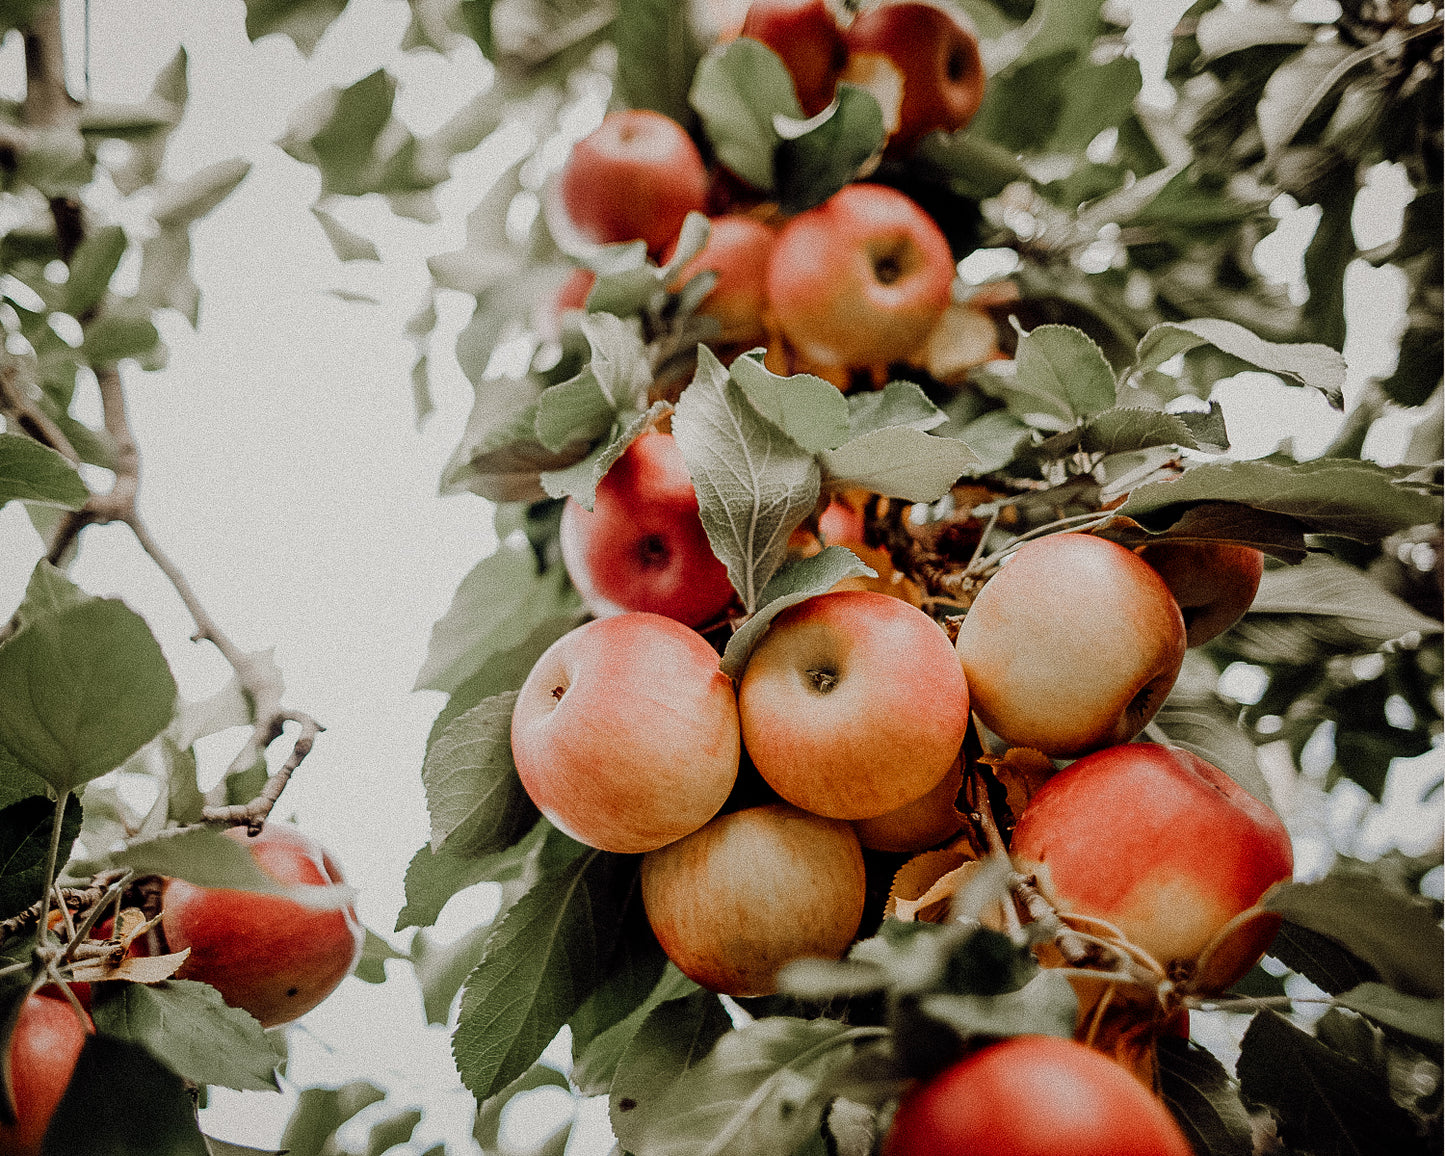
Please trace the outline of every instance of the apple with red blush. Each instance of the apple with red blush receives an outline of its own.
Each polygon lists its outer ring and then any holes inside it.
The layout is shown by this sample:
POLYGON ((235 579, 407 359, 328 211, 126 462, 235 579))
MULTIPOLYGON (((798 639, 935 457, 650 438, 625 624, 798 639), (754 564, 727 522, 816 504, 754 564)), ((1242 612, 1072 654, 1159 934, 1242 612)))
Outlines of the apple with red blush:
POLYGON ((839 77, 847 64, 848 46, 832 7, 824 0, 756 0, 750 5, 740 35, 764 44, 778 55, 787 69, 805 116, 812 117, 823 111, 833 100, 839 77))
POLYGON ((0 1151, 9 1156, 40 1156, 44 1135, 70 1081, 87 1035, 95 1030, 88 1016, 78 1012, 67 1000, 35 992, 23 999, 9 1046, 9 1066, 17 1118, 12 1122, 0 1121, 0 1151))
POLYGON ((1223 542, 1165 542, 1147 544, 1138 551, 1140 557, 1159 572, 1180 606, 1185 622, 1188 645, 1194 647, 1217 637, 1241 619, 1253 602, 1262 576, 1264 556, 1260 550, 1239 544, 1223 542))

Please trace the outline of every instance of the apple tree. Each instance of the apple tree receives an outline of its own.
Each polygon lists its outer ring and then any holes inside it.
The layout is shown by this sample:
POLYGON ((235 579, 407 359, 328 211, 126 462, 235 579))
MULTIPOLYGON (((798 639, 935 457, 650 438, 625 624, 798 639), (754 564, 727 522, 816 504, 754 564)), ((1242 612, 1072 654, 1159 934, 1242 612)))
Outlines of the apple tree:
MULTIPOLYGON (((417 420, 430 413, 429 366, 453 358, 476 392, 439 489, 493 520, 500 545, 469 572, 436 629, 416 686, 446 694, 422 763, 432 834, 408 867, 400 916, 429 1018, 448 1025, 482 1149, 499 1152, 502 1110, 542 1086, 605 1099, 619 1154, 971 1151, 933 1092, 1009 1037, 1058 1036, 1108 1056, 1129 1078, 1103 1115, 1203 1153, 1435 1151, 1441 1142, 1441 843, 1374 845, 1320 821, 1330 800, 1352 792, 1380 809, 1412 766, 1430 773, 1415 809, 1438 814, 1441 716, 1441 5, 1431 2, 1117 4, 1016 0, 901 3, 442 0, 412 4, 402 52, 482 50, 493 84, 436 135, 420 139, 394 116, 397 82, 383 67, 297 111, 279 147, 320 173, 319 219, 340 255, 369 250, 327 207, 368 195, 424 217, 457 155, 511 149, 467 219, 465 246, 430 258, 431 289, 411 324, 417 420), (482 883, 501 894, 500 914, 443 949, 425 935, 451 897, 482 883), (688 773, 722 751, 727 779, 685 831, 646 829, 696 808, 688 773), (697 662, 726 699, 721 722, 678 724, 697 662), (439 301, 462 296, 471 315, 454 344, 435 340, 439 301), (700 661, 664 666, 661 637, 682 633, 700 661), (1400 310, 1373 313, 1359 286, 1392 286, 1400 310), (542 1055, 559 1035, 571 1053, 566 1073, 542 1055), (1266 408, 1279 436, 1255 447, 1266 408)), ((0 9, 25 34, 31 87, 7 118, 6 191, 32 214, 6 232, 4 499, 24 502, 50 544, 0 646, 7 1034, 30 996, 50 984, 94 1023, 54 1113, 45 1152, 84 1152, 75 1120, 128 1094, 150 1106, 117 1126, 203 1152, 187 1092, 273 1081, 276 1035, 177 968, 164 937, 163 881, 276 891, 216 827, 260 828, 318 728, 189 596, 198 629, 235 667, 238 693, 201 718, 183 710, 149 628, 119 601, 86 598, 63 574, 87 523, 120 521, 187 595, 132 503, 141 456, 127 430, 118 361, 160 358, 154 311, 195 309, 185 231, 245 175, 226 165, 157 192, 136 295, 108 289, 131 240, 88 208, 98 174, 125 190, 151 185, 186 92, 180 59, 139 109, 78 106, 60 84, 53 8, 15 3, 0 9), (210 799, 194 787, 195 738, 241 717, 255 736, 210 799), (104 777, 122 767, 163 783, 150 815, 126 816, 104 777), (69 414, 77 374, 94 375, 106 407, 103 430, 69 414), (80 461, 114 471, 107 493, 81 481, 80 461)), ((380 1091, 357 1086, 305 1092, 284 1143, 318 1153, 380 1091)), ((246 31, 314 48, 345 2, 250 3, 246 31)), ((1061 1143, 1046 1114, 1012 1101, 1032 1142, 1061 1143)), ((404 1114, 376 1127, 372 1151, 411 1135, 404 1114)), ((370 936, 363 970, 402 954, 370 936)))

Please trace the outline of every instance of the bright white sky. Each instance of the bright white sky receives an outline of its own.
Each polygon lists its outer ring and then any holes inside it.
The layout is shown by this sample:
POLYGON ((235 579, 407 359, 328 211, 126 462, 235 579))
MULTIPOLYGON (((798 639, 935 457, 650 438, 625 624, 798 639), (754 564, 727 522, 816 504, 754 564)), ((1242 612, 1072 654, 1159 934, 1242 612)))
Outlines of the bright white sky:
MULTIPOLYGON (((166 175, 178 178, 239 153, 255 163, 244 185, 194 230, 195 274, 204 294, 198 331, 173 316, 162 324, 173 355, 164 372, 127 377, 132 416, 143 454, 142 512, 224 628, 247 649, 275 648, 291 704, 320 718, 329 728, 285 794, 281 808, 334 849, 359 892, 363 921, 385 935, 401 909, 404 867, 428 834, 420 772, 425 736, 442 696, 410 693, 432 623, 445 609, 462 575, 494 545, 488 507, 476 498, 437 499, 436 480, 469 411, 472 391, 446 355, 470 302, 447 294, 431 374, 438 411, 419 433, 413 426, 409 378, 414 349, 400 334, 429 287, 425 256, 461 247, 463 218, 485 191, 497 165, 485 152, 458 160, 438 199, 443 221, 435 227, 402 220, 373 198, 341 205, 337 215, 379 245, 382 263, 339 263, 310 212, 319 188, 318 175, 273 147, 294 107, 328 85, 347 85, 384 63, 403 80, 397 112, 418 134, 432 131, 488 81, 488 65, 464 44, 449 58, 395 50, 410 15, 405 0, 356 0, 308 60, 281 36, 247 42, 241 2, 107 0, 92 5, 92 93, 104 100, 139 100, 180 42, 190 54, 191 103, 167 154, 166 175), (379 305, 341 300, 336 289, 366 293, 379 305)), ((455 1078, 446 1030, 427 1027, 407 968, 381 988, 351 980, 292 1033, 292 1075, 301 1085, 367 1077, 432 1108, 408 1151, 419 1153, 445 1137, 452 1153, 466 1152, 472 1102, 455 1078)), ((213 649, 187 642, 193 626, 178 600, 123 529, 88 529, 74 578, 94 593, 121 595, 146 617, 167 653, 186 698, 200 698, 220 688, 230 673, 213 649)), ((1254 381, 1224 390, 1240 457, 1274 449, 1281 414, 1319 451, 1333 432, 1335 417, 1312 395, 1254 381)), ((240 1144, 275 1145, 289 1108, 289 1096, 216 1093, 206 1127, 240 1144)), ((18 505, 0 512, 0 613, 17 603, 41 547, 18 505)), ((442 932, 453 935, 485 917, 485 889, 444 913, 442 932)), ((0 91, 18 96, 19 42, 13 34, 0 50, 0 91)), ((238 732, 208 741, 204 763, 217 775, 241 739, 238 732)), ((607 1150, 595 1103, 571 1151, 607 1150)), ((1374 348, 1354 353, 1354 377, 1381 368, 1374 348)), ((1358 285, 1364 299, 1389 304, 1390 286, 1378 280, 1358 285)), ((79 31, 82 3, 65 0, 72 31, 79 31)), ((117 203, 116 217, 135 225, 145 214, 117 203)), ((84 416, 98 416, 97 401, 81 399, 84 416)))

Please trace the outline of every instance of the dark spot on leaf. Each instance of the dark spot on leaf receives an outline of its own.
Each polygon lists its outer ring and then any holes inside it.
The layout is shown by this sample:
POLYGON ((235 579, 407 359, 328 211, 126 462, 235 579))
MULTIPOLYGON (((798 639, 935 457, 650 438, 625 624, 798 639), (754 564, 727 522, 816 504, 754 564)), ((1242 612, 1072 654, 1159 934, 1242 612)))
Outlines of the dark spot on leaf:
POLYGON ((634 1109, 638 1106, 638 1102, 634 1099, 629 1097, 623 1097, 618 1101, 617 1106, 618 1110, 622 1112, 630 1111, 634 1109))

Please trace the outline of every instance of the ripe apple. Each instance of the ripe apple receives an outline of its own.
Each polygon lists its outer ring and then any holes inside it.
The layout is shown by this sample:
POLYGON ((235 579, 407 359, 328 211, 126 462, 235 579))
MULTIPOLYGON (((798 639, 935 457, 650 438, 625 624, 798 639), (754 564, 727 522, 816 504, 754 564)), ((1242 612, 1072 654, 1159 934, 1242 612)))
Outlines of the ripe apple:
POLYGON ((697 497, 680 449, 670 434, 651 432, 638 436, 598 484, 593 511, 587 511, 573 498, 564 507, 559 531, 561 551, 568 574, 589 610, 600 618, 632 610, 666 615, 694 628, 716 619, 734 598, 726 567, 714 554, 701 521, 697 497))
POLYGON ((1152 718, 1176 680, 1187 647, 1180 609, 1160 575, 1130 550, 1102 538, 1068 532, 1026 542, 983 587, 969 609, 958 634, 957 647, 978 717, 1011 746, 1033 747, 1053 757, 1074 756, 1134 738, 1152 718))
MULTIPOLYGON (((205 887, 174 877, 166 881, 162 895, 162 927, 170 951, 191 950, 176 978, 202 981, 216 988, 229 1005, 247 1011, 266 1027, 288 1023, 321 1003, 351 972, 360 958, 365 934, 353 907, 316 907, 285 897, 232 889, 205 887)), ((290 825, 272 820, 253 838, 241 826, 227 829, 225 835, 246 847, 261 870, 284 884, 302 886, 343 885, 345 877, 331 855, 310 836, 290 825)))
POLYGON ((66 1000, 33 993, 23 1002, 10 1044, 10 1069, 17 1113, 16 1123, 0 1123, 0 1151, 9 1156, 40 1156, 44 1134, 70 1080, 87 1035, 95 1030, 87 1015, 83 1020, 66 1000))
POLYGON ((839 77, 847 63, 847 43, 833 11, 825 0, 753 0, 743 24, 741 35, 760 42, 778 54, 789 72, 805 116, 812 117, 824 110, 833 99, 839 77))
POLYGON ((686 976, 711 990, 735 996, 766 995, 776 991, 778 970, 791 961, 806 957, 841 958, 857 933, 864 907, 865 869, 857 838, 848 824, 775 803, 722 814, 694 833, 643 857, 640 887, 651 926, 666 953, 686 976))
POLYGON ((519 693, 512 720, 511 746, 521 781, 535 804, 553 824, 582 843, 607 851, 637 853, 653 850, 693 832, 720 810, 736 780, 740 755, 738 714, 732 682, 720 669, 719 656, 700 635, 673 619, 652 613, 634 612, 588 622, 560 638, 540 656, 519 693))
POLYGON ((1025 1035, 1005 1039, 980 1049, 903 1095, 883 1148, 883 1156, 1190 1156, 1194 1151, 1166 1106, 1119 1066, 1080 1043, 1049 1036, 1025 1035))
POLYGON ((702 251, 682 268, 669 289, 680 289, 686 282, 704 271, 716 272, 717 282, 700 304, 698 313, 717 319, 721 327, 720 343, 752 346, 765 343, 766 333, 763 317, 766 306, 765 273, 767 260, 776 232, 763 222, 744 214, 726 214, 712 219, 709 237, 702 251))
POLYGON ((807 362, 846 367, 874 367, 909 358, 924 342, 948 305, 955 266, 945 237, 931 217, 904 193, 879 184, 857 183, 846 186, 822 204, 795 216, 778 233, 767 268, 767 292, 773 318, 785 338, 807 362))
MULTIPOLYGON (((1025 808, 1012 837, 1011 855, 1020 871, 1035 873, 1041 890, 1059 909, 1108 921, 1176 977, 1190 975, 1202 952, 1229 921, 1254 906, 1268 888, 1292 875, 1292 853, 1288 832, 1273 811, 1204 759, 1182 749, 1147 743, 1117 745, 1079 759, 1046 781, 1025 808)), ((1240 978, 1266 950, 1278 927, 1277 918, 1249 923, 1250 943, 1233 945, 1234 974, 1211 974, 1223 988, 1240 978)))
POLYGON ((676 239, 688 211, 703 211, 708 195, 707 173, 701 155, 684 128, 671 118, 651 110, 635 109, 609 112, 597 129, 576 144, 557 178, 556 197, 568 223, 587 241, 602 244, 642 239, 655 257, 676 239))
POLYGON ((901 74, 903 86, 898 129, 889 140, 890 151, 907 151, 932 130, 954 131, 968 125, 980 106, 986 84, 977 36, 957 9, 927 2, 888 2, 862 11, 846 32, 848 52, 855 62, 866 63, 866 56, 875 55, 886 58, 901 74))
POLYGON ((1175 543, 1166 541, 1147 545, 1138 551, 1139 555, 1159 572, 1180 606, 1186 627, 1187 642, 1190 647, 1197 646, 1219 635, 1239 621, 1252 603, 1262 577, 1264 556, 1259 550, 1246 546, 1222 542, 1175 543))
POLYGON ((957 757, 969 720, 969 688, 944 632, 927 614, 899 599, 871 591, 837 591, 809 598, 779 613, 752 653, 738 692, 743 741, 759 772, 782 798, 814 814, 843 819, 873 818, 902 806, 932 790, 957 757))
POLYGON ((957 759, 935 786, 919 798, 895 810, 871 819, 856 820, 853 825, 862 846, 874 850, 893 852, 916 852, 935 846, 960 831, 965 821, 955 805, 962 783, 962 764, 957 759))

